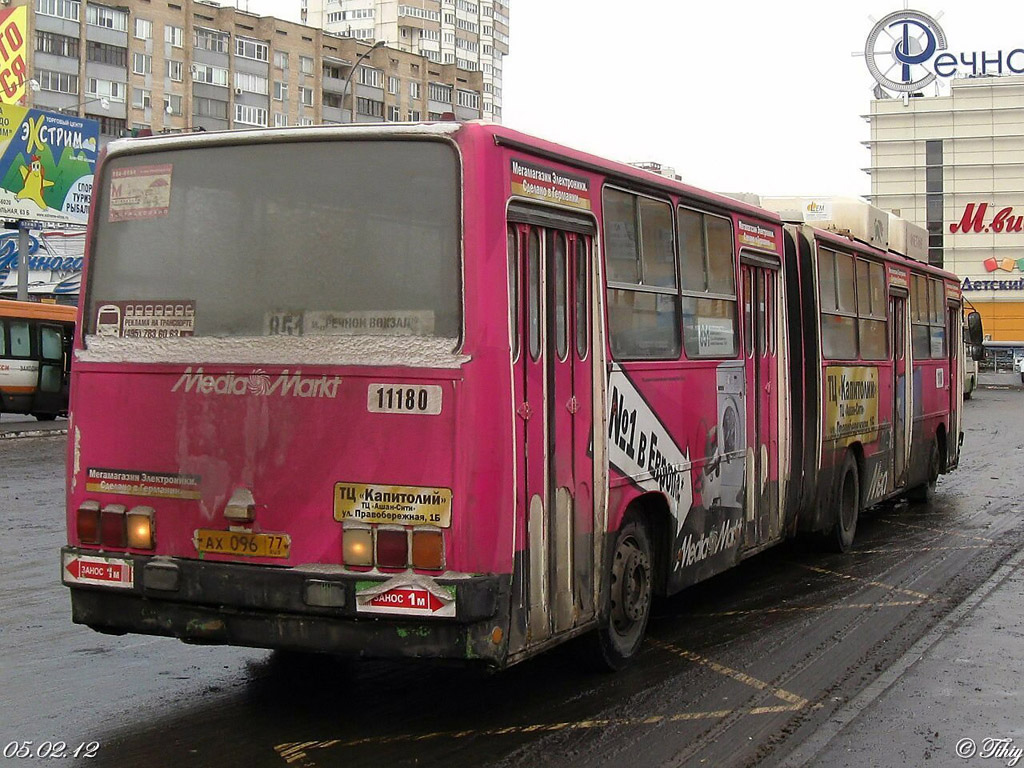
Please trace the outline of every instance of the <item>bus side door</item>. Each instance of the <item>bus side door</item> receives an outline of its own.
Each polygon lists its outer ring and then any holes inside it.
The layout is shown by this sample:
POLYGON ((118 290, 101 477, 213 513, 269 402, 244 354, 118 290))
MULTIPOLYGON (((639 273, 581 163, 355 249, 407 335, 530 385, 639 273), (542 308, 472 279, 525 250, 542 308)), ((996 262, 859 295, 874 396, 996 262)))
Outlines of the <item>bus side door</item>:
POLYGON ((513 623, 510 650, 532 645, 593 617, 594 549, 593 462, 590 450, 593 425, 593 384, 591 348, 592 234, 519 222, 509 226, 510 284, 518 284, 522 290, 513 290, 512 323, 514 337, 521 339, 514 375, 514 398, 517 416, 517 456, 521 457, 517 512, 525 522, 525 540, 520 555, 525 560, 517 570, 516 601, 527 616, 525 632, 513 623))
POLYGON ((37 388, 31 410, 33 414, 55 415, 67 411, 67 392, 66 388, 64 331, 62 325, 46 323, 37 324, 39 369, 37 388))
POLYGON ((782 535, 779 496, 779 439, 778 326, 775 308, 778 299, 779 269, 777 260, 743 255, 742 270, 744 326, 744 353, 748 386, 747 407, 747 464, 748 462, 745 522, 743 548, 757 547, 782 535))

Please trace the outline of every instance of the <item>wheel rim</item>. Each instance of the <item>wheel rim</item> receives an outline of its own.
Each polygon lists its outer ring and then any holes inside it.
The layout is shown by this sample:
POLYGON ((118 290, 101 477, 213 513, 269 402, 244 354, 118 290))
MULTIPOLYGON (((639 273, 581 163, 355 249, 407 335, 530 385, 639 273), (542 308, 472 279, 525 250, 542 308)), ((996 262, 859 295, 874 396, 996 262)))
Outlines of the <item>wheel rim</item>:
POLYGON ((611 623, 618 635, 629 635, 644 622, 649 606, 651 594, 651 569, 650 560, 633 537, 628 537, 621 542, 615 553, 612 570, 611 623))

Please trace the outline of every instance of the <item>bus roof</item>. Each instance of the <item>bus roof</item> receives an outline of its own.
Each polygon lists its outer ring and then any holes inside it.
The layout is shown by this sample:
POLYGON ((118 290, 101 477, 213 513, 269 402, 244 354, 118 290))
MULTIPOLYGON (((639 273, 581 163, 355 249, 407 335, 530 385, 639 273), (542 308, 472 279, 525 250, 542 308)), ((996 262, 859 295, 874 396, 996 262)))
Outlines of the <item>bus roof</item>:
POLYGON ((60 305, 26 301, 6 300, 0 299, 0 317, 8 317, 65 322, 75 322, 77 313, 77 306, 60 305))

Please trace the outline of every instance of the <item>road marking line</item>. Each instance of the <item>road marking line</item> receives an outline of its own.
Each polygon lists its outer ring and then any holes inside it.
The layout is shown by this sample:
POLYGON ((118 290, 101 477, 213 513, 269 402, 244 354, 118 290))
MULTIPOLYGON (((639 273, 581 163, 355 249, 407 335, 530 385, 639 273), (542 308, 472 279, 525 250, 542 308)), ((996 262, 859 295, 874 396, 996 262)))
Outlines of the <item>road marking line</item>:
POLYGON ((884 583, 870 580, 836 571, 831 570, 805 564, 797 563, 798 566, 818 573, 835 576, 848 580, 859 582, 891 591, 895 591, 924 600, 930 600, 931 596, 924 593, 898 587, 884 583))
POLYGON ((742 609, 714 612, 690 613, 686 615, 697 617, 721 617, 793 612, 807 612, 839 610, 859 610, 875 608, 898 607, 917 606, 927 601, 922 599, 877 602, 873 603, 859 603, 835 605, 815 605, 791 606, 772 608, 742 609))
POLYGON ((802 708, 809 704, 808 700, 783 689, 772 689, 771 684, 753 677, 745 673, 726 666, 688 650, 650 638, 648 643, 655 647, 672 653, 685 659, 702 665, 714 671, 758 690, 769 691, 776 697, 802 708))
POLYGON ((276 745, 273 750, 289 765, 296 765, 300 768, 317 768, 309 752, 337 746, 347 748, 372 745, 377 746, 406 742, 416 742, 437 739, 460 739, 469 737, 496 736, 573 731, 607 727, 650 726, 664 723, 719 719, 737 715, 762 715, 801 711, 810 705, 806 699, 782 692, 796 700, 790 704, 645 716, 562 722, 451 731, 441 731, 418 734, 400 734, 389 736, 366 737, 352 740, 333 739, 321 741, 292 742, 276 745))
POLYGON ((984 537, 971 535, 952 530, 947 530, 907 523, 889 518, 878 518, 883 521, 895 525, 939 534, 946 535, 953 535, 977 541, 989 543, 995 543, 995 540, 984 537))
POLYGON ((932 547, 873 549, 857 549, 850 553, 856 555, 871 554, 896 554, 917 553, 937 551, 953 551, 989 549, 991 547, 984 545, 964 545, 960 546, 940 546, 932 547))

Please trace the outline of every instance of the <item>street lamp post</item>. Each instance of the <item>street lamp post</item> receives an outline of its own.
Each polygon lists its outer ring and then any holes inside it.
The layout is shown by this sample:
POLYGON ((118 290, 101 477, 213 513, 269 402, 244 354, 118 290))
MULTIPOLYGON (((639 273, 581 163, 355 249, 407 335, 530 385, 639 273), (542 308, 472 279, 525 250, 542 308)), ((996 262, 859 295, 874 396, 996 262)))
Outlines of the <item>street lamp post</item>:
MULTIPOLYGON (((350 86, 352 75, 366 57, 374 50, 386 45, 386 40, 379 40, 359 56, 349 72, 344 83, 343 87, 341 103, 343 116, 345 96, 350 86)), ((355 122, 355 103, 353 100, 353 107, 350 113, 352 117, 351 122, 355 122)))

